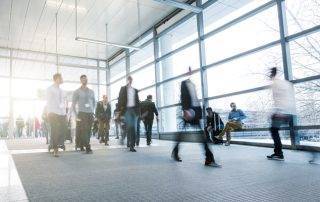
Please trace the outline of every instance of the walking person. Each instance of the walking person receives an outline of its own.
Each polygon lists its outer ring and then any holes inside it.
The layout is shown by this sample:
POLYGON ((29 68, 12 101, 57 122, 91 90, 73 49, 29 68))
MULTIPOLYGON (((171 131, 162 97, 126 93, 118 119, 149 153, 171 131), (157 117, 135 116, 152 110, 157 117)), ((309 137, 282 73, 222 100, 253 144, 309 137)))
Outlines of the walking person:
POLYGON ((119 116, 118 105, 118 104, 117 102, 115 109, 113 113, 113 117, 116 131, 116 138, 114 139, 119 139, 119 133, 121 129, 121 122, 117 119, 115 118, 119 116))
MULTIPOLYGON (((274 109, 273 113, 271 117, 271 126, 270 130, 272 138, 274 142, 274 153, 266 157, 269 159, 280 160, 284 160, 284 157, 282 149, 282 144, 279 132, 281 125, 285 124, 289 124, 290 128, 294 127, 293 126, 293 120, 296 113, 296 108, 294 88, 292 83, 288 81, 280 79, 277 76, 278 71, 276 67, 270 68, 270 78, 272 82, 271 87, 273 98, 274 109)), ((291 136, 292 140, 296 138, 291 136)))
POLYGON ((146 100, 142 102, 141 103, 140 108, 141 106, 141 118, 144 124, 147 141, 147 145, 151 145, 152 129, 154 119, 154 115, 156 115, 156 119, 158 120, 158 111, 156 107, 154 102, 152 100, 152 95, 148 95, 146 100))
POLYGON ((76 147, 79 147, 83 152, 85 147, 85 150, 87 154, 88 154, 92 153, 91 144, 90 146, 91 129, 93 122, 94 118, 93 116, 96 102, 95 99, 94 91, 88 88, 87 86, 88 80, 86 75, 81 75, 80 77, 81 87, 74 91, 72 101, 72 109, 76 114, 77 119, 76 128, 76 147), (76 107, 77 105, 77 109, 76 111, 76 107))
POLYGON ((100 143, 105 143, 105 145, 110 145, 108 144, 109 138, 110 121, 111 117, 111 107, 108 101, 108 97, 105 95, 103 95, 103 99, 97 103, 97 106, 95 112, 95 117, 97 118, 98 122, 98 134, 100 138, 100 143))
POLYGON ((137 125, 137 121, 139 113, 139 103, 140 103, 138 94, 138 90, 132 87, 132 84, 133 80, 131 76, 128 76, 127 80, 127 84, 126 86, 122 86, 119 93, 118 103, 119 109, 119 115, 117 119, 119 119, 123 114, 125 117, 125 123, 127 138, 128 143, 127 144, 130 148, 131 153, 132 152, 136 152, 135 148, 134 150, 135 144, 135 140, 137 125))
POLYGON ((25 126, 24 120, 20 115, 16 120, 17 135, 20 139, 21 138, 23 134, 23 130, 25 126))
POLYGON ((63 79, 61 75, 62 74, 56 73, 58 74, 54 74, 53 78, 54 84, 50 86, 47 90, 46 99, 47 99, 46 110, 47 115, 49 124, 50 126, 50 145, 53 149, 53 155, 54 157, 58 157, 58 147, 64 143, 64 139, 63 126, 65 125, 66 119, 66 106, 65 97, 62 90, 61 91, 60 86, 63 82, 63 79))
MULTIPOLYGON (((200 124, 200 120, 202 117, 202 108, 200 105, 199 98, 198 100, 195 84, 189 79, 182 81, 180 90, 181 94, 180 99, 182 107, 183 113, 184 124, 189 124, 201 128, 200 124)), ((204 134, 202 134, 201 141, 202 141, 205 152, 205 165, 208 166, 219 167, 219 165, 215 163, 214 157, 213 154, 209 148, 208 144, 207 139, 204 134)), ((179 155, 179 147, 180 143, 182 140, 182 134, 178 132, 177 142, 172 152, 172 158, 176 161, 180 162, 182 161, 179 155)), ((189 75, 191 71, 189 67, 189 75)))

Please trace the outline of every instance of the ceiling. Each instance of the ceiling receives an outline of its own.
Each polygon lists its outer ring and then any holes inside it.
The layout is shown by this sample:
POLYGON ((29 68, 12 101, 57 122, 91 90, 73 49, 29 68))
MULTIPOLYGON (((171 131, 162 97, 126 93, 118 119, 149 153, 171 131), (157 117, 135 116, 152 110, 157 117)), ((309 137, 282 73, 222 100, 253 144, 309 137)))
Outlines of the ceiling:
MULTIPOLYGON (((0 0, 0 47, 6 47, 55 53, 56 49, 56 27, 55 14, 58 10, 57 30, 58 36, 58 53, 61 54, 94 58, 105 59, 115 53, 120 48, 110 47, 106 48, 105 46, 82 42, 75 41, 75 0, 0 0)), ((137 37, 157 22, 174 10, 174 8, 160 4, 152 0, 139 0, 140 22, 138 19, 138 9, 137 0, 78 0, 78 36, 105 41, 106 39, 106 23, 108 32, 107 37, 108 41, 116 43, 127 44, 137 37)))

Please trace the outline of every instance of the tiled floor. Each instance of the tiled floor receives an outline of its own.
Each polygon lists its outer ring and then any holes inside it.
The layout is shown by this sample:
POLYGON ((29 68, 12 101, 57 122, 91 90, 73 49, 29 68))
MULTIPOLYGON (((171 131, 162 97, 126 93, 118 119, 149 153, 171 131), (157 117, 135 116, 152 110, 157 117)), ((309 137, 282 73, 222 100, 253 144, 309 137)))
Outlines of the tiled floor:
MULTIPOLYGON (((55 158, 45 152, 33 152, 35 147, 17 152, 17 148, 12 147, 16 152, 11 151, 22 183, 30 201, 320 201, 320 166, 307 164, 310 154, 296 151, 285 151, 286 158, 284 162, 266 160, 265 155, 271 153, 273 149, 246 146, 232 145, 230 147, 218 146, 213 147, 217 161, 222 164, 222 168, 203 167, 203 152, 198 143, 188 143, 182 144, 181 153, 184 162, 176 163, 170 159, 170 151, 172 147, 172 142, 162 141, 154 141, 154 145, 150 147, 143 146, 137 149, 137 153, 128 152, 126 148, 121 146, 114 146, 107 148, 97 143, 93 143, 95 149, 93 155, 86 155, 80 152, 74 152, 71 145, 69 151, 62 153, 61 157, 55 158)), ((111 144, 117 144, 114 140, 111 144)))

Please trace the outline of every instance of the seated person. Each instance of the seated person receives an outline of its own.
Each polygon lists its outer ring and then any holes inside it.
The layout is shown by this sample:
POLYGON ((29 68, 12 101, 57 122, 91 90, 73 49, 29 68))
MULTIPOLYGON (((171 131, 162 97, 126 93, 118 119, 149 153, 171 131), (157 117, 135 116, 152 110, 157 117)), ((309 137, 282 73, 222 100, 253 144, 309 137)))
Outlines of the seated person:
POLYGON ((214 143, 215 144, 221 144, 224 142, 221 140, 216 138, 215 136, 219 135, 223 129, 224 128, 224 124, 220 117, 218 113, 213 111, 211 107, 207 107, 209 108, 206 108, 207 115, 206 120, 206 125, 204 129, 205 134, 208 141, 211 141, 214 143), (211 140, 210 139, 210 133, 211 135, 211 140))
POLYGON ((230 131, 242 129, 243 124, 242 122, 246 117, 242 110, 238 109, 237 108, 235 103, 233 101, 231 104, 230 102, 231 111, 228 116, 228 121, 225 127, 219 135, 218 139, 222 140, 225 133, 226 133, 226 136, 227 140, 225 145, 228 146, 230 145, 231 137, 230 131))

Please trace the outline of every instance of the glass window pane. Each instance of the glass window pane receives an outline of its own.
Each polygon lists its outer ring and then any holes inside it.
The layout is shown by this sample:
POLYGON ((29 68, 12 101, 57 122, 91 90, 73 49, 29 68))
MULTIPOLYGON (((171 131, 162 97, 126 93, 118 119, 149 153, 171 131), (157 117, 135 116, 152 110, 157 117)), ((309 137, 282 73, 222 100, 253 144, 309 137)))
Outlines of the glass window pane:
POLYGON ((154 61, 154 48, 153 43, 151 43, 142 49, 134 53, 130 56, 130 71, 133 71, 153 61, 154 61))
POLYGON ((110 81, 112 82, 120 78, 125 76, 126 74, 126 63, 125 59, 123 59, 111 66, 110 67, 110 81))
POLYGON ((146 100, 148 95, 152 95, 153 101, 154 102, 156 103, 156 88, 154 87, 150 88, 149 88, 145 90, 141 91, 139 91, 139 97, 140 101, 142 101, 146 100))
POLYGON ((278 26, 278 19, 276 6, 274 6, 266 10, 229 28, 210 37, 205 40, 206 56, 207 64, 209 64, 254 48, 279 39, 278 26))
MULTIPOLYGON (((182 78, 164 83, 160 85, 160 91, 161 101, 160 106, 165 106, 180 103, 180 89, 181 83, 182 81, 187 79, 189 77, 184 77, 182 78)), ((196 87, 198 98, 199 99, 203 98, 202 97, 201 88, 201 83, 200 72, 193 74, 190 78, 194 83, 196 87)))
POLYGON ((103 95, 107 95, 107 89, 106 85, 100 85, 99 87, 100 99, 101 99, 103 95))
POLYGON ((106 71, 104 70, 99 70, 99 80, 100 84, 106 84, 107 83, 106 80, 106 71))
POLYGON ((10 61, 9 59, 1 58, 0 59, 0 75, 5 76, 10 76, 10 61))
POLYGON ((13 60, 13 76, 15 77, 22 78, 41 79, 48 79, 52 80, 52 76, 56 73, 57 70, 55 64, 37 62, 24 60, 13 60))
POLYGON ((269 80, 267 76, 270 68, 274 66, 282 67, 282 61, 281 48, 277 46, 263 51, 240 58, 224 64, 212 67, 207 70, 208 84, 208 95, 213 96, 225 94, 267 85, 269 84, 269 80))
POLYGON ((318 0, 287 0, 285 1, 286 9, 286 14, 289 34, 293 34, 302 31, 306 29, 311 28, 320 24, 320 5, 318 0))
POLYGON ((122 89, 120 88, 126 84, 126 79, 122 79, 116 82, 111 85, 110 84, 111 100, 116 99, 118 99, 120 89, 122 89))
POLYGON ((10 107, 10 103, 9 98, 4 98, 0 97, 0 117, 9 117, 10 107))
POLYGON ((320 125, 320 102, 319 98, 320 94, 320 90, 319 86, 320 84, 320 80, 313 80, 315 81, 306 82, 293 85, 295 86, 296 99, 297 109, 298 125, 320 125))
POLYGON ((10 51, 7 49, 1 49, 0 47, 0 56, 9 57, 10 57, 10 51))
POLYGON ((17 79, 13 79, 12 84, 13 92, 12 90, 13 97, 18 98, 29 98, 33 99, 42 98, 42 96, 45 91, 52 83, 53 82, 47 81, 33 80, 17 79))
POLYGON ((144 68, 136 72, 131 75, 133 79, 133 83, 132 85, 139 90, 140 89, 147 87, 154 84, 155 82, 155 69, 154 65, 150 65, 150 66, 144 68))
POLYGON ((318 32, 296 40, 290 42, 291 62, 292 63, 293 75, 294 79, 297 79, 311 76, 318 75, 320 74, 320 42, 319 44, 320 38, 320 33, 318 32))
POLYGON ((185 22, 172 30, 168 33, 161 37, 159 41, 160 47, 160 55, 162 56, 196 39, 197 37, 197 31, 196 16, 195 16, 185 22))
POLYGON ((62 66, 60 67, 60 71, 64 80, 67 81, 79 81, 80 83, 80 76, 84 74, 85 75, 87 75, 88 81, 88 83, 97 83, 97 70, 93 69, 78 68, 74 67, 62 66))
POLYGON ((160 81, 162 81, 188 72, 189 66, 193 70, 199 69, 200 65, 199 54, 199 49, 198 44, 196 44, 183 50, 171 56, 160 61, 160 68, 159 75, 160 81))
POLYGON ((162 132, 174 132, 178 131, 179 125, 180 121, 181 122, 180 118, 178 121, 178 117, 181 116, 181 107, 173 107, 169 108, 161 109, 160 114, 160 122, 159 131, 162 132))
POLYGON ((219 0, 206 9, 205 9, 203 13, 204 17, 204 25, 205 33, 207 33, 233 20, 264 4, 265 3, 271 1, 269 0, 219 0))
POLYGON ((9 96, 10 94, 10 87, 9 89, 10 83, 10 79, 4 78, 0 78, 0 97, 5 96, 9 96))
POLYGON ((105 61, 99 61, 99 67, 104 67, 105 68, 107 66, 105 61))

